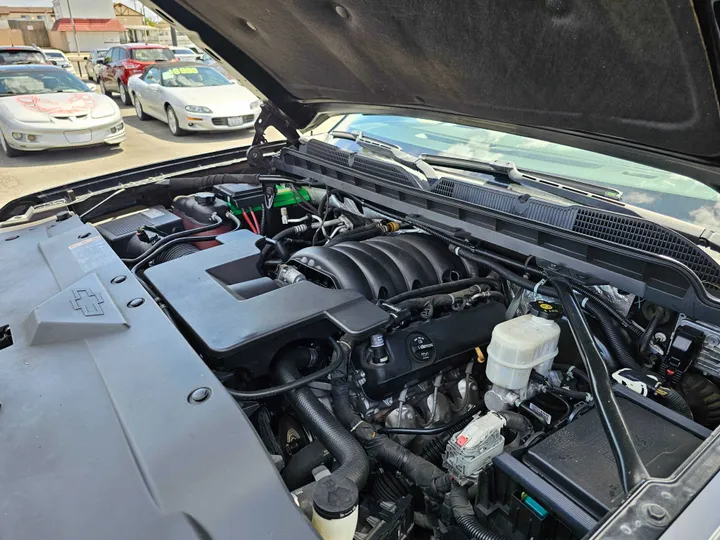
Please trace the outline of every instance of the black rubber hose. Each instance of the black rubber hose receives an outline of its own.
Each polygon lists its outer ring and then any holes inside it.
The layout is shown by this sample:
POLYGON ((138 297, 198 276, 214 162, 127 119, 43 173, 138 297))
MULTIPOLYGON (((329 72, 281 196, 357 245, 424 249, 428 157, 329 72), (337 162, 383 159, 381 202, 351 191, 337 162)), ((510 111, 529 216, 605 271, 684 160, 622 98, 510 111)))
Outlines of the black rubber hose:
POLYGON ((523 437, 532 433, 533 433, 534 429, 531 421, 522 414, 512 411, 499 411, 495 413, 505 420, 505 427, 517 432, 520 437, 523 437))
POLYGON ((579 379, 584 383, 589 384, 589 379, 587 374, 583 369, 573 365, 565 364, 553 364, 552 369, 567 372, 571 370, 571 376, 575 377, 579 379))
POLYGON ((332 456, 319 440, 315 440, 302 448, 292 456, 286 466, 282 469, 281 476, 285 483, 287 488, 291 491, 308 484, 313 481, 312 471, 319 466, 324 465, 329 466, 332 461, 332 456))
POLYGON ((381 223, 374 223, 353 229, 350 231, 337 235, 326 243, 324 247, 329 247, 342 242, 353 241, 360 241, 365 240, 379 236, 386 233, 381 223))
POLYGON ((547 393, 555 394, 577 400, 581 401, 585 401, 589 394, 585 392, 558 387, 548 385, 543 387, 543 391, 547 393))
POLYGON ((477 413, 479 409, 476 407, 466 412, 453 421, 439 426, 424 428, 383 427, 377 428, 377 432, 383 434, 419 435, 437 435, 455 427, 459 423, 470 418, 477 413))
POLYGON ((692 410, 695 421, 709 428, 713 429, 720 425, 720 390, 707 378, 698 373, 690 372, 686 372, 681 380, 679 389, 684 396, 686 401, 692 410))
MULTIPOLYGON (((344 359, 341 351, 334 339, 330 338, 330 341, 334 349, 334 356, 328 366, 304 377, 298 377, 285 384, 260 390, 251 390, 247 391, 225 388, 236 400, 242 401, 267 399, 290 391, 305 386, 314 381, 327 376, 336 370, 343 363, 344 359)), ((314 355, 314 349, 300 348, 290 351, 297 365, 306 365, 312 359, 308 356, 314 355), (298 358, 300 354, 303 358, 298 358)))
POLYGON ((180 244, 169 247, 158 254, 155 259, 155 264, 159 264, 198 252, 200 249, 192 243, 185 244, 180 244))
POLYGON ((629 332, 638 338, 642 335, 643 331, 625 317, 616 311, 614 307, 599 293, 595 290, 589 287, 582 285, 577 285, 576 289, 599 305, 608 312, 609 315, 611 316, 629 332))
POLYGON ((176 177, 168 179, 168 188, 175 191, 182 190, 202 190, 216 185, 228 183, 258 184, 257 177, 260 175, 252 174, 219 174, 196 177, 176 177))
POLYGON ((664 315, 662 309, 658 309, 657 313, 653 316, 638 342, 638 351, 643 355, 650 353, 649 348, 656 329, 664 315))
POLYGON ((258 412, 257 421, 258 433, 270 454, 279 455, 283 455, 282 449, 279 443, 275 437, 271 425, 271 413, 267 408, 263 407, 258 412))
POLYGON ((470 287, 476 285, 489 285, 498 290, 499 284, 497 280, 486 278, 480 278, 474 277, 424 287, 404 292, 381 302, 385 304, 396 304, 410 299, 426 297, 444 293, 449 293, 470 287))
MULTIPOLYGON (((187 237, 191 237, 198 234, 208 232, 220 227, 223 223, 222 217, 216 215, 214 222, 212 224, 197 228, 180 231, 166 236, 154 244, 150 248, 140 255, 131 259, 121 259, 124 263, 131 265, 135 265, 151 254, 156 252, 165 245, 177 239, 187 237)), ((214 239, 215 237, 210 238, 214 239)))
POLYGON ((267 243, 263 248, 261 252, 260 261, 265 261, 272 253, 276 249, 281 252, 281 260, 286 260, 288 254, 287 250, 282 250, 282 246, 281 241, 288 237, 306 232, 309 229, 307 225, 302 224, 300 225, 292 226, 284 229, 272 237, 273 243, 267 243))
POLYGON ((440 466, 442 462, 442 456, 445 451, 449 441, 455 433, 463 429, 472 421, 472 417, 459 421, 453 426, 441 434, 434 437, 422 448, 419 455, 423 458, 437 466, 440 466))
MULTIPOLYGON (((609 347, 614 354, 615 360, 623 367, 632 369, 639 372, 643 372, 643 369, 630 352, 618 329, 613 322, 611 316, 592 299, 588 299, 584 304, 584 309, 595 317, 607 339, 609 347)), ((618 366, 608 366, 611 370, 615 371, 618 366)))
POLYGON ((690 419, 693 419, 693 415, 690 407, 681 394, 673 388, 663 387, 665 394, 662 401, 670 409, 690 419))
MULTIPOLYGON (((329 410, 322 404, 314 393, 308 388, 303 387, 292 390, 287 393, 287 399, 303 424, 316 436, 340 465, 332 474, 346 477, 358 486, 358 491, 362 489, 366 483, 370 468, 369 458, 362 446, 329 410)), ((292 355, 284 355, 274 366, 274 377, 284 386, 293 384, 301 378, 292 355)))
POLYGON ((412 311, 422 310, 429 305, 433 308, 446 308, 450 307, 459 299, 479 294, 484 298, 494 300, 505 304, 506 300, 505 296, 499 291, 481 291, 476 285, 467 289, 426 297, 408 299, 394 305, 394 308, 412 311))
POLYGON ((449 501, 455 519, 459 527, 465 535, 471 539, 478 540, 506 540, 506 537, 490 530, 479 522, 476 517, 468 496, 467 489, 453 482, 450 492, 449 501))
POLYGON ((436 501, 440 501, 449 488, 446 475, 443 471, 431 463, 410 451, 384 434, 377 433, 371 424, 363 420, 352 408, 349 397, 349 390, 346 376, 342 371, 338 371, 333 378, 332 385, 333 407, 338 419, 347 426, 372 458, 389 465, 399 471, 409 479, 427 495, 436 501))
POLYGON ((557 293, 554 288, 546 285, 539 286, 534 282, 521 276, 510 270, 497 261, 490 259, 481 257, 464 248, 450 244, 449 249, 461 258, 465 258, 493 271, 512 283, 528 290, 537 290, 538 293, 545 296, 556 297, 557 293))

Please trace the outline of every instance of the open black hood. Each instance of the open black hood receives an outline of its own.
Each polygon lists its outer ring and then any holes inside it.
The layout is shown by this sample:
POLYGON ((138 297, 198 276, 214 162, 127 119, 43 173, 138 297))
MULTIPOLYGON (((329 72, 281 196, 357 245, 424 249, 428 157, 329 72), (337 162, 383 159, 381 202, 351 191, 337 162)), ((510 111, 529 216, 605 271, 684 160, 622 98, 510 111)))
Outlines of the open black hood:
POLYGON ((629 2, 610 0, 339 0, 156 0, 148 3, 179 26, 193 32, 302 127, 310 123, 319 111, 386 111, 391 107, 472 123, 473 119, 566 132, 580 132, 602 140, 629 143, 708 161, 720 154, 720 116, 714 78, 717 25, 711 7, 701 9, 688 0, 636 0, 629 2))

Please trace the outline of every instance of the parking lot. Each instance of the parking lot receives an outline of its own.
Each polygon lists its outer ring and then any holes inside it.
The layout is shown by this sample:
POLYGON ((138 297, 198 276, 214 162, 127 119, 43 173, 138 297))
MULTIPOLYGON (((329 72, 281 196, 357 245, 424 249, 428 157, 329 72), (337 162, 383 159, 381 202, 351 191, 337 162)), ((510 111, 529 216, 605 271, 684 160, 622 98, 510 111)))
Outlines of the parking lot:
POLYGON ((19 196, 79 180, 138 166, 181 157, 245 145, 251 141, 253 133, 251 129, 237 132, 192 134, 182 137, 175 137, 170 134, 167 124, 157 120, 139 121, 132 107, 122 105, 115 95, 125 121, 127 139, 118 147, 97 147, 29 153, 10 159, 0 152, 0 206, 19 196))

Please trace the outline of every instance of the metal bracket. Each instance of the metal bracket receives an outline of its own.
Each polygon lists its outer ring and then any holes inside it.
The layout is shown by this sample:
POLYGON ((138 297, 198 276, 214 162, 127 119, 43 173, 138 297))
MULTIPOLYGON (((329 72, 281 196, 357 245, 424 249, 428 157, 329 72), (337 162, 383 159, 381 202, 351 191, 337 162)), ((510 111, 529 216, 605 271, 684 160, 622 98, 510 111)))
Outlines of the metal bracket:
POLYGON ((253 147, 259 145, 264 144, 268 142, 265 136, 265 131, 271 126, 276 128, 287 140, 291 145, 296 146, 299 141, 300 136, 297 130, 297 127, 293 121, 279 109, 270 103, 262 103, 260 114, 254 124, 255 132, 252 144, 253 147))

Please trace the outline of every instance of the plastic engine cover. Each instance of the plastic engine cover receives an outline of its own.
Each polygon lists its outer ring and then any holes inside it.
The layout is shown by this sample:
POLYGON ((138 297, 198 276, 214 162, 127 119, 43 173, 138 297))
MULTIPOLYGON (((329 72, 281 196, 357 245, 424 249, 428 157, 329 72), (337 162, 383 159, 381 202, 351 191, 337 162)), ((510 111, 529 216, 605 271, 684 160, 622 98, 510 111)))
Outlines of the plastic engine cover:
POLYGON ((75 217, 63 221, 35 224, 0 235, 0 266, 4 270, 0 286, 0 324, 12 338, 0 351, 0 453, 3 465, 0 469, 0 537, 6 539, 140 539, 171 540, 259 538, 317 539, 316 533, 299 512, 247 417, 197 354, 96 230, 75 217))

